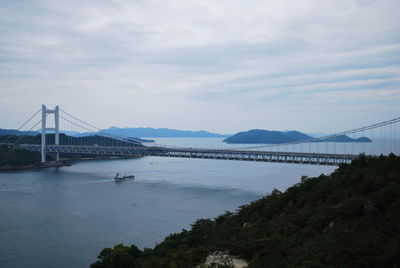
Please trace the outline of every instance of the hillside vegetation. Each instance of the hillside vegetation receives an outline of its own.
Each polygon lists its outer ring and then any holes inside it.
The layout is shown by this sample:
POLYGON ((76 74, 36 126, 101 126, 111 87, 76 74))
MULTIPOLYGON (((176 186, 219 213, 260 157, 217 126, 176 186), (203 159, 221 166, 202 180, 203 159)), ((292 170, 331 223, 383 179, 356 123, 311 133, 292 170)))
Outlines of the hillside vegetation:
MULTIPOLYGON (((61 144, 80 145, 86 145, 91 146, 95 145, 108 146, 141 146, 140 142, 139 142, 133 138, 126 138, 130 142, 125 142, 121 140, 117 140, 107 137, 95 135, 91 136, 73 137, 60 132, 59 138, 61 144)), ((35 136, 23 135, 20 136, 16 135, 4 136, 0 136, 0 143, 13 143, 18 142, 18 144, 41 144, 41 134, 35 136)), ((46 134, 46 144, 55 144, 55 134, 46 134)))
POLYGON ((27 165, 36 165, 40 163, 40 154, 38 153, 19 148, 9 148, 5 146, 0 146, 0 168, 4 166, 12 166, 19 167, 27 165))
POLYGON ((302 177, 301 182, 291 187, 283 193, 276 190, 265 197, 242 207, 234 213, 227 212, 213 219, 200 219, 193 223, 190 231, 184 230, 180 233, 172 234, 154 248, 141 251, 135 246, 117 245, 113 248, 106 248, 99 255, 99 261, 91 265, 92 268, 115 267, 195 267, 203 262, 209 253, 220 250, 228 250, 231 254, 240 256, 249 262, 249 267, 399 267, 400 255, 400 157, 394 156, 371 158, 362 155, 350 164, 342 165, 329 176, 322 175, 314 178, 302 177))

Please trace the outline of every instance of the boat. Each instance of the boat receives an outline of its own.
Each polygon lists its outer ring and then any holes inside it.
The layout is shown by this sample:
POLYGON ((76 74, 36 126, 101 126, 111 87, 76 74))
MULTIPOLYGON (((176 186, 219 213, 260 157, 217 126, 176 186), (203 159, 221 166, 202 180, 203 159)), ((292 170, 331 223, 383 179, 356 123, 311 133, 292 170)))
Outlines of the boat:
POLYGON ((130 179, 134 179, 136 177, 133 175, 122 175, 121 173, 117 172, 116 176, 114 178, 115 181, 122 181, 130 179))

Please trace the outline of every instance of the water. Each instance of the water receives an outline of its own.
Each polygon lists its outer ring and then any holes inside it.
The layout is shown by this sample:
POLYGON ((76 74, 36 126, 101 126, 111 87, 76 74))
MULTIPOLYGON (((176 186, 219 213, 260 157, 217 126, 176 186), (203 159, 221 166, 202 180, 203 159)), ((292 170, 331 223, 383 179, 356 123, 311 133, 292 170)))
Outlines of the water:
POLYGON ((197 159, 164 158, 160 157, 146 157, 137 159, 76 161, 73 166, 38 170, 6 172, 0 173, 0 267, 88 267, 102 248, 112 246, 118 243, 134 244, 140 247, 152 247, 170 233, 190 228, 190 224, 198 218, 214 217, 227 210, 234 211, 240 206, 264 196, 275 188, 282 190, 298 182, 302 175, 315 176, 323 173, 327 174, 333 171, 334 167, 274 163, 197 159), (135 180, 116 183, 111 179, 117 171, 125 172, 137 176, 135 180))

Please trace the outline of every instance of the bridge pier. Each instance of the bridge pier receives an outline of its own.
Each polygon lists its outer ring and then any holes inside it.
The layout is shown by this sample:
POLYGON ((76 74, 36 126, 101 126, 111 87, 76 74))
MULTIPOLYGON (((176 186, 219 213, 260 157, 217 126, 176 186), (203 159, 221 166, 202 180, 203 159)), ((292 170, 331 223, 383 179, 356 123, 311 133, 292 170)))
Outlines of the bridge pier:
POLYGON ((41 161, 42 163, 46 162, 46 106, 44 105, 42 105, 42 117, 41 121, 42 125, 41 134, 41 161))
MULTIPOLYGON (((46 162, 46 131, 54 131, 55 135, 55 145, 59 145, 59 106, 56 106, 54 110, 49 109, 44 105, 42 105, 42 118, 41 123, 42 121, 41 140, 41 161, 42 163, 46 162), (47 128, 46 125, 46 120, 47 114, 54 114, 55 126, 54 128, 47 128)), ((55 160, 59 162, 59 151, 58 153, 57 151, 55 160)))

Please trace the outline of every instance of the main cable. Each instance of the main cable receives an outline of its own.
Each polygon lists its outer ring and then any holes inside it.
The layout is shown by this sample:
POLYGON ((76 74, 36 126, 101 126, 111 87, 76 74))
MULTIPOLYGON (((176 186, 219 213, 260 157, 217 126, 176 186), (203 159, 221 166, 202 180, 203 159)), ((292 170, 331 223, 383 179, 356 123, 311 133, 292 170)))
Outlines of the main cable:
MULTIPOLYGON (((35 113, 27 120, 17 129, 19 131, 20 130, 32 119, 42 110, 40 109, 35 113)), ((10 137, 14 135, 12 134, 8 135, 8 136, 4 142, 5 144, 9 139, 10 137)))
MULTIPOLYGON (((39 120, 36 124, 31 127, 28 131, 30 131, 34 128, 40 123, 41 123, 41 120, 39 120)), ((20 136, 13 144, 14 146, 19 140, 23 139, 21 138, 25 136, 21 135, 20 136)))
MULTIPOLYGON (((113 137, 112 134, 106 133, 109 135, 102 134, 97 132, 95 135, 104 137, 112 139, 114 139, 127 143, 137 145, 139 144, 137 142, 133 142, 121 136, 122 138, 113 137)), ((93 130, 86 127, 80 125, 76 123, 71 120, 68 119, 61 115, 60 116, 61 118, 74 125, 81 128, 86 130, 90 132, 93 132, 93 130)), ((73 118, 80 122, 84 122, 83 123, 85 122, 74 117, 73 118)), ((89 125, 90 127, 90 124, 86 124, 89 125)))

